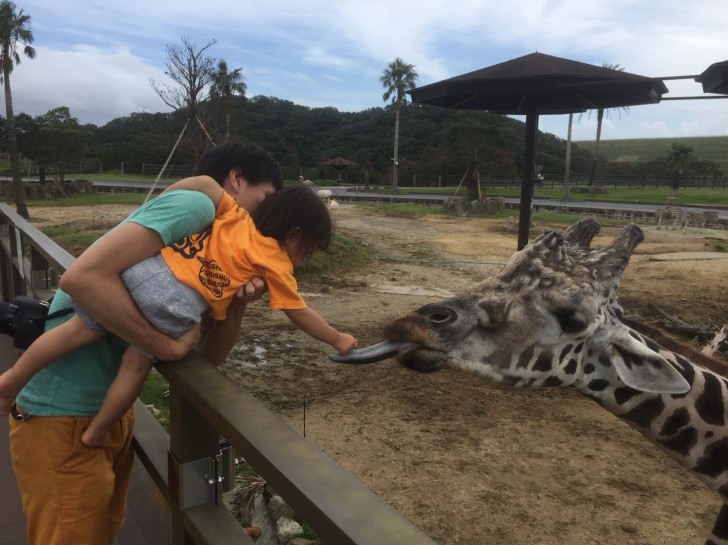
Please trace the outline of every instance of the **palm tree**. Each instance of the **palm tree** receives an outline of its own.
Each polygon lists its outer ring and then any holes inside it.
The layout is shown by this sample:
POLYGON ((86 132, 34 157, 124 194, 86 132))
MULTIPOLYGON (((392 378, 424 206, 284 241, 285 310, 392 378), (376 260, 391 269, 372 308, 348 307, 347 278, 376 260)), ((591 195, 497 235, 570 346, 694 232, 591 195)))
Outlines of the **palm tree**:
POLYGON ((672 175, 672 198, 677 197, 677 191, 679 187, 682 174, 692 160, 692 156, 693 148, 681 143, 673 142, 666 160, 668 172, 672 175))
POLYGON ((392 190, 397 190, 397 178, 399 135, 400 111, 402 103, 406 103, 406 91, 415 88, 417 79, 419 77, 412 64, 405 63, 401 58, 397 57, 394 61, 389 64, 382 74, 380 80, 383 86, 386 90, 383 95, 383 99, 386 103, 391 97, 395 110, 394 154, 393 158, 392 183, 392 190))
POLYGON ((20 58, 17 49, 19 43, 23 48, 23 53, 30 59, 35 58, 36 53, 34 48, 29 45, 34 41, 33 33, 30 29, 31 17, 21 9, 16 12, 16 7, 14 3, 8 0, 1 0, 0 5, 0 42, 2 49, 0 56, 0 77, 4 84, 8 140, 13 183, 13 191, 17 213, 26 220, 29 216, 27 208, 20 166, 15 129, 10 81, 10 75, 15 65, 20 64, 20 58))
MULTIPOLYGON (((594 152, 594 158, 588 184, 592 185, 595 179, 599 154, 599 146, 601 135, 603 116, 604 118, 605 108, 599 108, 597 111, 597 129, 594 152)), ((624 71, 624 67, 622 67, 618 64, 611 64, 605 63, 601 66, 604 68, 611 69, 617 71, 624 71)), ((629 107, 625 106, 618 109, 627 112, 629 111, 629 107)), ((606 117, 610 117, 608 113, 606 117)))
POLYGON ((219 60, 217 67, 217 71, 213 74, 213 78, 210 93, 211 97, 221 98, 223 102, 225 113, 226 139, 230 137, 230 121, 232 105, 232 100, 235 95, 244 96, 247 87, 243 80, 242 69, 237 68, 229 72, 225 60, 219 60))

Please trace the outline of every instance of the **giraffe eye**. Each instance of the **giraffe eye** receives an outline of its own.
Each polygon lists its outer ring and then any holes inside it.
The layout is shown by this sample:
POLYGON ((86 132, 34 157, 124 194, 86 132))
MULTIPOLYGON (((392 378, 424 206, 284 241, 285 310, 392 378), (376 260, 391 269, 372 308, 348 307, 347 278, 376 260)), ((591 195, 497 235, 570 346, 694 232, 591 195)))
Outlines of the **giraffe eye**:
POLYGON ((553 311, 553 314, 557 319, 562 330, 567 333, 576 333, 582 331, 588 327, 588 326, 581 313, 572 309, 565 308, 553 311))

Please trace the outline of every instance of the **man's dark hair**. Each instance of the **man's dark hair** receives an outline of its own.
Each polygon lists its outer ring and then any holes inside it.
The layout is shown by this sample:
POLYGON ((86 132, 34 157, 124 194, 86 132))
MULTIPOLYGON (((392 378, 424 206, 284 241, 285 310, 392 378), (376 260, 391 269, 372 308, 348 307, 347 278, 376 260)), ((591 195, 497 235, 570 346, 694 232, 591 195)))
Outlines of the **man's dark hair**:
POLYGON ((222 185, 225 178, 231 170, 235 169, 239 170, 241 176, 245 177, 250 185, 256 185, 271 180, 277 192, 283 187, 283 179, 280 167, 271 154, 258 145, 239 141, 231 141, 212 148, 203 155, 196 167, 194 175, 208 175, 222 185))
POLYGON ((257 229, 264 235, 275 239, 282 245, 291 230, 297 227, 301 229, 303 245, 310 250, 326 250, 333 240, 334 230, 329 211, 322 199, 309 188, 303 185, 297 184, 276 192, 265 199, 253 212, 252 217, 257 229))

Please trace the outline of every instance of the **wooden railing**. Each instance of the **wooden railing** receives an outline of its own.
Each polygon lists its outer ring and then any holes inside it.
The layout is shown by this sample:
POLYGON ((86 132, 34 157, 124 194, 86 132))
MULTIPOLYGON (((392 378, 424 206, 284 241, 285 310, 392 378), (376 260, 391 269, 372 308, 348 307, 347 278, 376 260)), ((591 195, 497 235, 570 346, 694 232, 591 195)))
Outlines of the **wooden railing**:
MULTIPOLYGON (((283 418, 271 411, 202 358, 193 354, 178 363, 158 363, 157 367, 170 383, 171 430, 169 436, 140 401, 136 402, 135 451, 171 508, 172 516, 172 540, 174 545, 253 544, 234 516, 219 502, 219 488, 235 477, 223 468, 220 437, 224 438, 327 543, 342 545, 432 544, 430 539, 287 424, 283 418)), ((47 299, 57 285, 57 277, 71 265, 73 258, 50 239, 11 210, 8 205, 0 203, 0 277, 3 301, 9 301, 18 294, 47 299)))

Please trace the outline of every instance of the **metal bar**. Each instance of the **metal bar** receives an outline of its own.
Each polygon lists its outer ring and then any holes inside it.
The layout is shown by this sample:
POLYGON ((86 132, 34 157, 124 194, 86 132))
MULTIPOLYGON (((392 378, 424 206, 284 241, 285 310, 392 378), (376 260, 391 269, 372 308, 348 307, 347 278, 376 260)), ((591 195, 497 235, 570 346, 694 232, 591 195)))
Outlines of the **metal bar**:
POLYGON ((199 356, 191 355, 182 361, 173 363, 158 363, 158 369, 190 404, 195 407, 204 418, 226 438, 245 459, 291 506, 326 542, 341 545, 399 545, 403 543, 433 544, 429 538, 342 468, 289 426, 281 416, 273 413, 251 395, 199 356))

